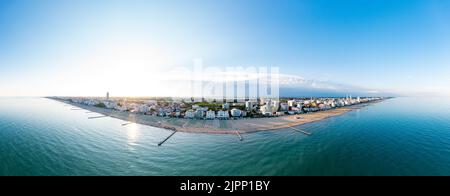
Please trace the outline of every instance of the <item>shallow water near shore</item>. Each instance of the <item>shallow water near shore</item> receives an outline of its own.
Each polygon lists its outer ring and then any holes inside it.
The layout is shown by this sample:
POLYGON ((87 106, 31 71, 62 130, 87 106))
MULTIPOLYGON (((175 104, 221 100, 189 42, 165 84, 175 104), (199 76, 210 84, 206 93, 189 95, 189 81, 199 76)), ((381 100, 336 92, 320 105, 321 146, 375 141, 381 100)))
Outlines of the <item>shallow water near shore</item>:
POLYGON ((450 98, 394 98, 318 122, 298 126, 298 128, 313 133, 310 137, 289 129, 243 134, 243 142, 235 135, 176 133, 159 148, 157 144, 171 134, 171 131, 143 125, 131 124, 124 126, 125 121, 113 118, 87 119, 99 115, 82 110, 71 110, 72 106, 67 106, 60 102, 43 98, 0 98, 0 175, 450 175, 450 98))

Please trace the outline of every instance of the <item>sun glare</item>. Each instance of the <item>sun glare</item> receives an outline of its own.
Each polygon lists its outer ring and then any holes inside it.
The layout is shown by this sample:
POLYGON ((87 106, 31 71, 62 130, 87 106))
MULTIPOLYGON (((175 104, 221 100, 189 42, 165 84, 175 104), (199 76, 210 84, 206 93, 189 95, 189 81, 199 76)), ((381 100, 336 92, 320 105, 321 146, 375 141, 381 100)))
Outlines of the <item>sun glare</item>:
POLYGON ((139 132, 138 127, 135 123, 131 123, 133 124, 127 125, 127 136, 128 144, 131 145, 135 145, 135 144, 137 141, 139 137, 139 132))

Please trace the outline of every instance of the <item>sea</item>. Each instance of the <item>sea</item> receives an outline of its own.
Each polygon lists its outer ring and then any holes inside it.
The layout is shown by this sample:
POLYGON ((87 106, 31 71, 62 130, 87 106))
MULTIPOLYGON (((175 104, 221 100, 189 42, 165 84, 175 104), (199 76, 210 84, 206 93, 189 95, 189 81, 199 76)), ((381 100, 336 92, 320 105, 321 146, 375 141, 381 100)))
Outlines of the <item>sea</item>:
POLYGON ((49 99, 36 97, 0 98, 0 175, 43 175, 48 176, 101 175, 148 175, 165 176, 192 175, 196 176, 211 175, 227 176, 231 175, 244 176, 326 176, 409 175, 450 175, 450 98, 428 97, 405 97, 393 98, 358 109, 339 116, 300 126, 296 128, 313 133, 309 136, 291 129, 272 130, 242 135, 242 141, 235 135, 202 134, 177 132, 159 147, 158 144, 172 133, 172 131, 138 124, 121 125, 126 121, 108 117, 88 119, 100 115, 76 109, 72 106, 49 99))

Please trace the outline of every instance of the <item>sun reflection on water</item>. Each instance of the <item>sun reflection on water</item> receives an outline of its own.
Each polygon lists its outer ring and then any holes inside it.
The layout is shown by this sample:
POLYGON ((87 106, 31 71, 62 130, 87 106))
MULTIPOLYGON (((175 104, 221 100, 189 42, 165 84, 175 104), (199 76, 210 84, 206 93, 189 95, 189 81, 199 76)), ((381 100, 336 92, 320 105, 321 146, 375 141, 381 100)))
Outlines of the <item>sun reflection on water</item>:
POLYGON ((137 125, 138 124, 133 123, 127 126, 127 143, 130 145, 136 145, 136 143, 139 137, 139 129, 137 125))

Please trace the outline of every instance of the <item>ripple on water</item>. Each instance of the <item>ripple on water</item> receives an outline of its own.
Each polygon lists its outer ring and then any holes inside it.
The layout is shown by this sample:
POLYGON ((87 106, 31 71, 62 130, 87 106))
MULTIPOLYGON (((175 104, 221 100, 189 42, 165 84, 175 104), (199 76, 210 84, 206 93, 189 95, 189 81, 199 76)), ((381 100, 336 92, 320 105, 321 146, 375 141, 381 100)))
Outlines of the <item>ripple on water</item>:
POLYGON ((318 122, 297 126, 313 134, 309 136, 288 129, 261 132, 242 135, 244 140, 240 142, 236 135, 220 135, 177 133, 158 148, 157 144, 169 135, 171 131, 142 125, 120 126, 125 122, 118 119, 106 118, 88 120, 85 111, 71 110, 57 102, 45 99, 31 98, 27 99, 0 99, 0 154, 2 158, 0 165, 0 175, 450 175, 450 109, 450 103, 446 101, 438 102, 440 106, 434 106, 434 102, 427 102, 428 107, 420 107, 421 102, 414 98, 398 98, 389 100, 318 122), (420 112, 411 108, 412 104, 416 108, 421 108, 420 112))

